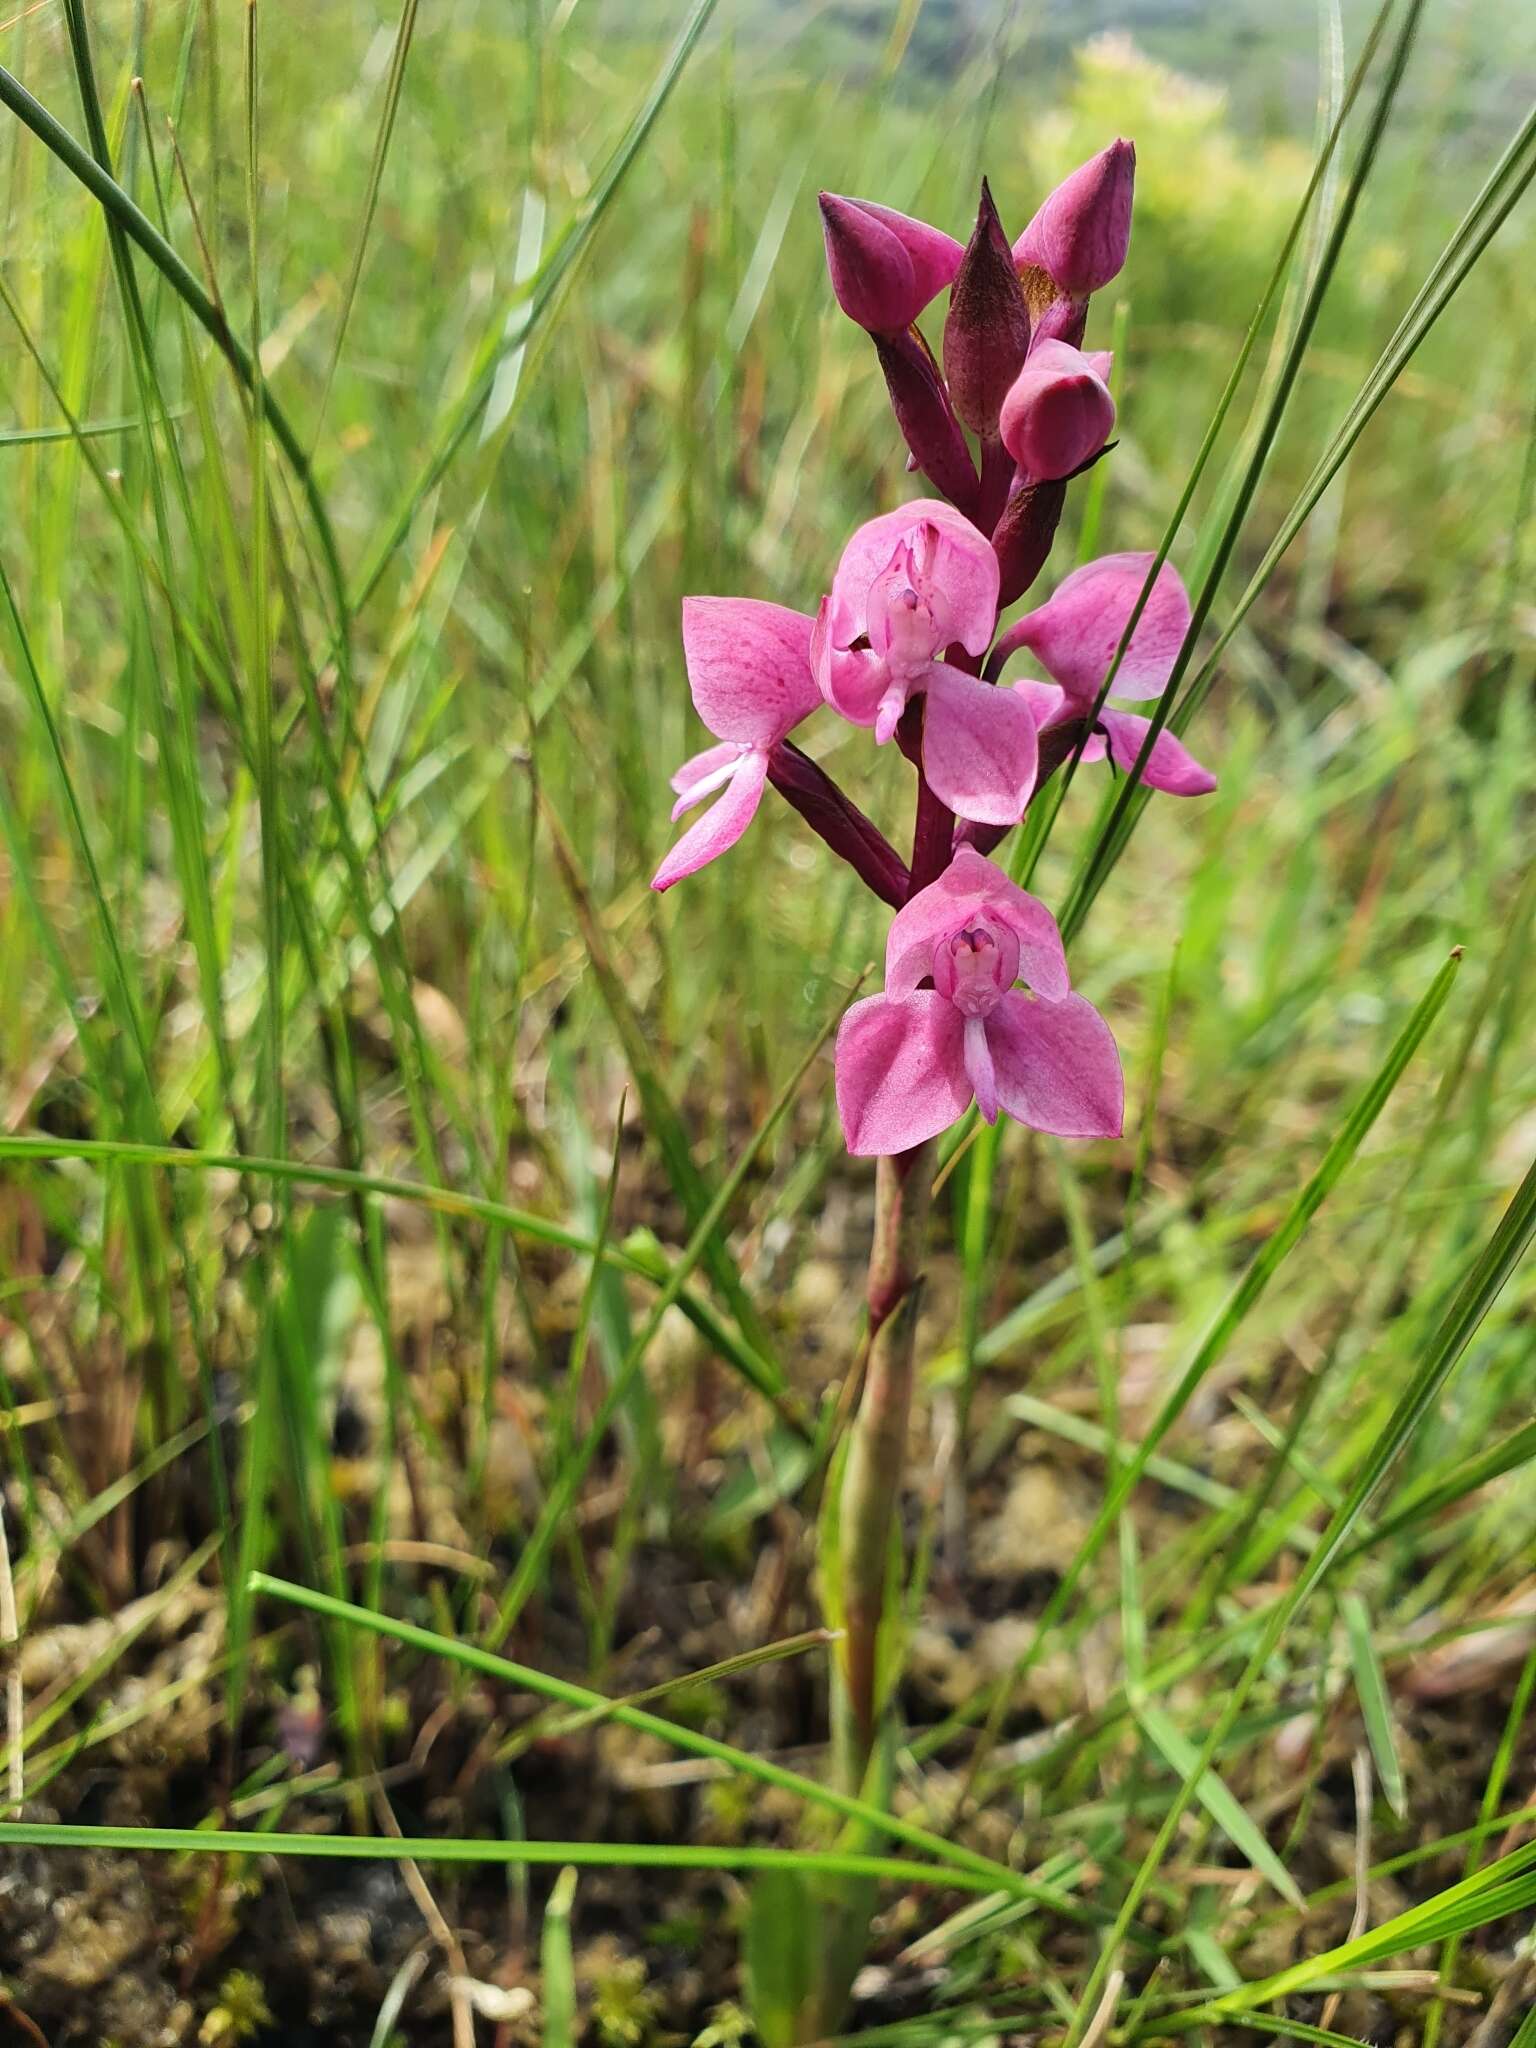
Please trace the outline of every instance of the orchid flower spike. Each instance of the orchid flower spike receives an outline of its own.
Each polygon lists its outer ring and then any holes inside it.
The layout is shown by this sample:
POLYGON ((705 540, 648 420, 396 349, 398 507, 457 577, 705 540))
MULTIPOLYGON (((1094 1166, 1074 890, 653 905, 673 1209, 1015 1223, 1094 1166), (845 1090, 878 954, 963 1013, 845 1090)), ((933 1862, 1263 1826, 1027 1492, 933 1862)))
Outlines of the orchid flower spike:
POLYGON ((1026 483, 1069 477, 1103 449, 1114 427, 1117 409, 1106 385, 1111 359, 1107 352, 1084 353, 1062 341, 1047 339, 1033 348, 1002 403, 999 425, 1002 441, 1026 483))
POLYGON ((1080 300, 1112 281, 1124 264, 1130 239, 1135 167, 1134 144, 1119 138, 1073 172, 1047 197, 1012 250, 1018 266, 1034 265, 1045 271, 1063 293, 1080 300))
MULTIPOLYGON (((1098 558, 1069 575, 1045 604, 1021 618, 1000 640, 992 658, 997 672, 1008 655, 1023 646, 1035 655, 1051 682, 1021 681, 1014 688, 1029 703, 1040 731, 1090 716, 1155 558, 1150 553, 1121 553, 1098 558)), ((1115 695, 1134 700, 1158 699, 1166 688, 1190 624, 1190 602, 1176 570, 1163 563, 1112 684, 1115 695)), ((1204 795, 1216 787, 1216 778, 1194 758, 1173 733, 1164 728, 1155 741, 1141 777, 1151 787, 1182 796, 1204 795)), ((1151 721, 1104 704, 1081 756, 1087 762, 1109 757, 1115 766, 1129 773, 1135 765, 1151 721)))
POLYGON ((989 1123, 1003 1110, 1033 1128, 1070 1138, 1114 1137, 1122 1130, 1124 1093, 1119 1055, 1108 1027, 1093 1005, 1071 992, 1059 931, 1049 911, 972 848, 962 847, 944 873, 896 914, 887 939, 885 993, 853 1004, 841 1022, 835 1056, 837 1102, 848 1149, 857 1156, 896 1154, 937 1135, 955 1121, 973 1100, 989 1123), (1022 977, 1036 993, 1030 996, 1013 985, 1022 977))
POLYGON ((953 281, 964 253, 958 241, 925 223, 879 204, 823 192, 820 201, 828 266, 834 293, 843 311, 858 324, 875 334, 893 334, 908 328, 930 301, 953 281))
POLYGON ((1024 699, 980 681, 942 659, 952 644, 977 657, 990 645, 998 606, 999 569, 991 543, 962 515, 940 500, 920 500, 861 526, 846 547, 816 623, 811 659, 822 694, 830 705, 853 723, 873 727, 877 744, 891 739, 911 698, 925 696, 921 767, 932 790, 956 815, 984 824, 1014 824, 1022 817, 1033 789, 1038 759, 1034 724, 1024 699))
POLYGON ((673 820, 718 789, 718 800, 677 841, 654 876, 651 887, 662 892, 735 845, 760 804, 772 749, 820 703, 821 695, 809 661, 813 620, 776 604, 746 599, 706 596, 683 599, 683 642, 690 688, 699 717, 720 743, 687 760, 670 779, 677 796, 673 820))

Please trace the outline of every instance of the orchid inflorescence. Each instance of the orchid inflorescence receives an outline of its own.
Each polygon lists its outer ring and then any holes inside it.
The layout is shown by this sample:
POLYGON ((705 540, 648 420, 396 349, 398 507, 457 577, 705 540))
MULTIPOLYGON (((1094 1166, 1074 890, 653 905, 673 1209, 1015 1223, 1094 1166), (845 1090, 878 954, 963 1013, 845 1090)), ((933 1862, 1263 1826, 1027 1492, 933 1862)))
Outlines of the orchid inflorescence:
MULTIPOLYGON (((848 542, 815 617, 749 598, 685 598, 682 639, 694 706, 717 742, 674 774, 675 819, 710 795, 716 800, 673 846, 652 882, 662 891, 731 848, 747 828, 770 781, 893 910, 883 993, 853 1004, 836 1043, 837 1102, 848 1146, 855 1155, 897 1155, 941 1133, 974 1102, 988 1122, 1002 1111, 1037 1129, 1073 1138, 1119 1135, 1124 1087, 1115 1042, 1101 1015, 1072 989, 1054 917, 988 858, 1052 772, 1070 757, 1136 771, 1151 721, 1103 702, 1106 678, 1122 699, 1155 699, 1165 691, 1190 624, 1190 603, 1176 571, 1139 552, 1107 555, 1068 574, 1050 598, 999 633, 1000 614, 1032 587, 1051 551, 1069 482, 1107 453, 1115 422, 1108 354, 1083 351, 1089 297, 1120 272, 1129 242, 1135 156, 1121 139, 1070 174, 1011 247, 985 182, 969 245, 880 204, 821 195, 831 285, 843 311, 872 337, 910 460, 937 492, 865 523, 848 542), (918 802, 910 865, 789 734, 822 706, 900 748, 918 772, 918 802), (948 286, 942 369, 916 325, 918 314, 948 286), (1003 677, 1023 649, 1044 675, 1003 677)), ((1138 770, 1149 786, 1183 796, 1209 792, 1215 780, 1165 728, 1138 770)))

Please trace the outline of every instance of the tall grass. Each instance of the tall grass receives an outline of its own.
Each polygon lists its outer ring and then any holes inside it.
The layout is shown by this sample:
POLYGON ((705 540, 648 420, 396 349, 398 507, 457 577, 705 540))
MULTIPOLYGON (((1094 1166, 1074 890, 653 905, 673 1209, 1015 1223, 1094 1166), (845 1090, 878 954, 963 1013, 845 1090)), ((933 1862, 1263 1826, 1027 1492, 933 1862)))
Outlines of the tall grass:
MULTIPOLYGON (((16 1843, 225 1852, 230 1885, 272 1853, 638 1867, 842 1875, 925 1887, 900 1936, 946 1961, 923 2038, 1026 2027, 1131 2037, 1254 2024, 1340 2038, 1301 1994, 1343 1986, 1350 2030, 1375 2023, 1381 1964, 1435 1942, 1449 1977, 1511 1941, 1535 1899, 1525 1850, 1500 1844, 1531 1685, 1519 1651, 1461 1699, 1468 1767, 1416 1682, 1434 1649, 1496 1621, 1523 1583, 1536 1509, 1529 1414, 1532 1208, 1531 507, 1531 119, 1476 100, 1481 30, 1428 0, 1355 24, 1316 95, 1269 124, 1119 42, 1093 45, 1043 93, 1022 23, 956 46, 922 7, 894 7, 868 38, 820 12, 379 6, 60 4, 11 22, 0 47, 5 525, 0 551, 0 1327, 7 1517, 24 1643, 153 1591, 156 1569, 215 1589, 223 1618, 203 1793, 103 1833, 70 1816, 105 1745, 162 1715, 182 1680, 120 1700, 142 1657, 137 1626, 28 1707, 16 1843), (712 588, 812 607, 852 521, 909 493, 876 378, 824 289, 813 198, 820 184, 961 224, 980 168, 1016 225, 1048 182, 1118 129, 1138 140, 1139 226, 1113 308, 1123 440, 1060 550, 1166 546, 1203 601, 1169 714, 1223 770, 1215 798, 1182 807, 1079 774, 1020 850, 1072 934, 1075 980, 1113 1021, 1134 1084, 1129 1138, 1073 1159, 1012 1128, 952 1151, 925 1320, 914 1629, 976 1636, 962 1691, 913 1692, 894 1819, 764 1752, 810 1732, 736 1653, 779 1649, 818 1688, 804 1560, 838 1426, 869 1189, 838 1143, 821 1041, 884 938, 870 907, 812 863, 787 811, 663 904, 644 887, 666 831, 665 775, 693 742, 676 634, 679 597, 712 588), (762 1806, 670 1790, 659 1835, 620 1800, 607 1838, 426 1825, 405 1779, 402 1842, 369 1817, 429 1708, 472 1722, 466 1672, 491 1689, 502 1804, 551 1825, 518 1723, 539 1691, 587 1717, 557 1738, 600 1760, 595 1719, 742 1776, 762 1806), (1078 1509, 1037 1538, 1052 1585, 993 1584, 1024 1633, 969 1616, 1011 1482, 1044 1469, 1078 1509), (691 1659, 670 1635, 670 1573, 761 1631, 691 1659), (317 1664, 326 1766, 305 1779, 274 1753, 274 1713, 317 1664), (1332 1883, 1340 1818, 1399 1891, 1356 1937, 1332 1883), (867 1831, 795 1845, 771 1792, 867 1831), (672 1721, 624 1700, 681 1682, 711 1667, 672 1721), (1383 1798, 1366 1809, 1332 1781, 1358 1750, 1383 1798), (1300 1726, 1304 1787, 1275 1762, 1300 1726)), ((584 1899, 563 1885, 547 1952, 568 1958, 584 1899)), ((859 795, 893 834, 895 790, 873 774, 859 795)))

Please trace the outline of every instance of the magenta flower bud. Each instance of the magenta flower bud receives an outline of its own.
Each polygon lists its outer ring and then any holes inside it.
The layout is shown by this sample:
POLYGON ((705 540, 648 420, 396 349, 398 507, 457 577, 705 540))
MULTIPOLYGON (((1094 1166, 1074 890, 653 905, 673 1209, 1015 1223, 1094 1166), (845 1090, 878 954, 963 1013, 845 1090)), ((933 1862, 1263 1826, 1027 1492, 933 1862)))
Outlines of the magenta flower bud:
POLYGON ((1036 347, 1003 400, 999 424, 1002 442, 1028 481, 1047 481, 1069 476, 1102 449, 1112 432, 1116 416, 1114 402, 1093 360, 1064 342, 1048 341, 1036 347))
POLYGON ((1013 248, 1015 263, 1042 268, 1062 291, 1080 299, 1101 288, 1118 274, 1126 258, 1130 236, 1135 164, 1134 144, 1119 138, 1068 176, 1047 198, 1013 248))
POLYGON ((894 334, 907 328, 937 293, 953 281, 963 253, 957 240, 918 220, 873 203, 823 192, 820 199, 829 274, 839 304, 848 317, 873 334, 894 334))
POLYGON ((1030 319, 1006 236, 984 179, 976 226, 953 284, 943 338, 944 368, 955 413, 964 424, 983 437, 995 435, 1000 408, 1029 351, 1030 319))

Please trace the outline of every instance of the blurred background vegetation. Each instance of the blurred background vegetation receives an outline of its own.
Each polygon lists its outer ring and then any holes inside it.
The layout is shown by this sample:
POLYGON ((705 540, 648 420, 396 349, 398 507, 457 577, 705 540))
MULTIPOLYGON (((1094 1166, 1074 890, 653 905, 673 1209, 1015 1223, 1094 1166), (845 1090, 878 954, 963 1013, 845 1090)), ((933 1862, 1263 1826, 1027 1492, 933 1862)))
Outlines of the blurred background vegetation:
MULTIPOLYGON (((664 1268, 883 938, 884 920, 780 807, 736 853, 660 901, 646 882, 669 836, 667 772, 698 745, 676 630, 683 593, 736 592, 812 610, 853 524, 912 495, 872 354, 825 288, 816 190, 871 196, 966 235, 983 172, 1015 234, 1055 179, 1118 132, 1139 150, 1132 256, 1089 331, 1118 350, 1120 446, 1074 497, 1048 582, 1082 552, 1157 545, 1272 268, 1371 10, 1169 3, 722 6, 637 139, 680 9, 567 0, 404 10, 353 0, 253 11, 260 116, 246 161, 245 9, 112 3, 19 14, 0 58, 78 138, 90 132, 69 26, 86 15, 116 176, 227 313, 314 467, 350 593, 345 655, 314 524, 208 340, 143 256, 125 300, 100 208, 10 113, 0 123, 6 205, 0 765, 0 1132, 82 1155, 3 1161, 0 1254, 7 1520, 23 1622, 28 1797, 72 1818, 333 1827, 373 1822, 378 1766, 406 1832, 735 1843, 786 1839, 785 1815, 602 1734, 529 1747, 526 1700, 228 1590, 259 1565, 620 1693, 662 1683, 811 1625, 816 1462, 798 1434, 852 1355, 870 1176, 841 1153, 825 1056, 795 1093, 676 1309, 635 1353, 664 1268), (243 1151, 460 1191, 479 1213, 232 1172, 204 1156, 243 1151), (172 1174, 87 1152, 129 1141, 197 1154, 172 1174), (572 1454, 612 1386, 616 1426, 572 1454)), ((1153 804, 1074 946, 1074 978, 1113 1022, 1132 1081, 1127 1139, 1069 1153, 1015 1128, 960 1163, 941 1198, 909 1530, 928 1569, 914 1596, 913 1728, 992 1694, 1142 1430, 1454 944, 1467 953, 1451 1003, 1336 1197, 1223 1352, 984 1754, 960 1730, 913 1748, 903 1796, 931 1814, 977 1769, 976 1838, 1115 1897, 1179 1778, 1117 1688, 1140 1673, 1197 1742, 1227 1669, 1224 1631, 1284 1581, 1365 1451, 1536 1147, 1532 926, 1533 225, 1527 203, 1454 299, 1235 635, 1191 741, 1223 778, 1209 802, 1153 804)), ((1415 1511, 1347 1572, 1364 1633, 1327 1598, 1307 1610, 1221 1760, 1225 1777, 1308 1893, 1348 1876, 1361 1842, 1355 1756, 1379 1773, 1369 1858, 1420 1857, 1369 1899, 1377 1918, 1461 1874, 1440 1839, 1530 1795, 1531 1553, 1531 1279, 1512 1283, 1392 1482, 1415 1511), (1374 1670, 1389 1705, 1362 1734, 1360 1681, 1374 1670)), ((241 2018, 239 1967, 285 2026, 363 2042, 423 1923, 399 1879, 295 1892, 302 1928, 255 1911, 269 1865, 116 1877, 60 1855, 36 1876, 99 1964, 109 1909, 151 1931, 76 1984, 14 1900, 0 1967, 63 2040, 241 2018), (341 1913, 373 1914, 366 1964, 337 1961, 341 1913)), ((1226 613, 1536 87, 1536 12, 1434 0, 1213 623, 1226 613)), ((656 1893, 589 1877, 579 2006, 606 2040, 696 2030, 737 1999, 730 1889, 682 1877, 656 1893)), ((1204 1812, 1153 1905, 1170 1983, 1220 1987, 1340 1938, 1356 1901, 1278 1909, 1204 1812)), ((940 1989, 894 1957, 940 1914, 903 1899, 863 2024, 1031 1981, 1048 2017, 1086 1970, 1081 1931, 1046 1916, 950 1949, 940 1989)), ((825 1713, 819 1664, 805 1655, 668 1705, 748 1749, 814 1754, 825 1713)), ((532 1983, 543 1885, 461 1876, 434 1888, 476 1974, 532 1983)), ((898 836, 902 770, 826 720, 806 743, 898 836)), ((1172 555, 1199 561, 1266 373, 1267 337, 1172 555)), ((1060 904, 1105 796, 1085 773, 1064 805, 1034 885, 1060 904)), ((1421 1985, 1352 1989, 1349 2031, 1441 2024, 1421 1985)), ((1471 1971, 1488 1990, 1505 1927, 1471 1971)))

